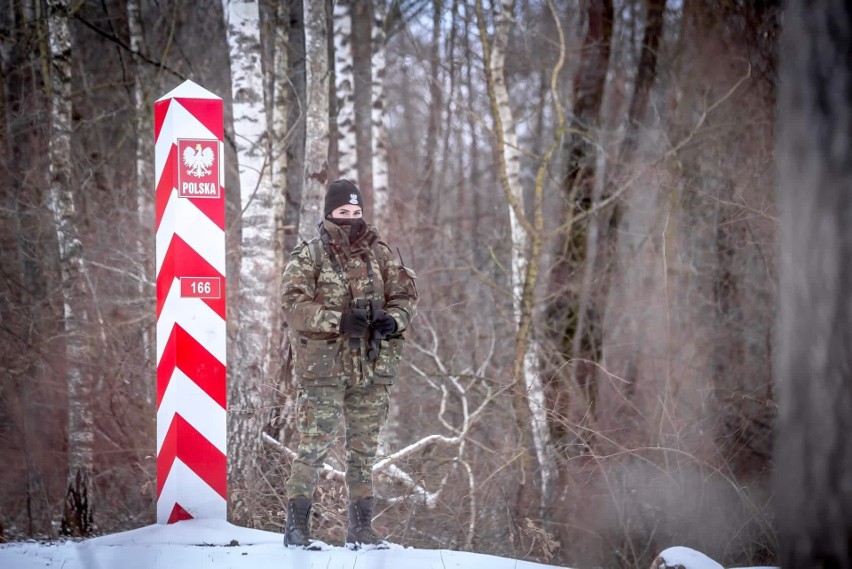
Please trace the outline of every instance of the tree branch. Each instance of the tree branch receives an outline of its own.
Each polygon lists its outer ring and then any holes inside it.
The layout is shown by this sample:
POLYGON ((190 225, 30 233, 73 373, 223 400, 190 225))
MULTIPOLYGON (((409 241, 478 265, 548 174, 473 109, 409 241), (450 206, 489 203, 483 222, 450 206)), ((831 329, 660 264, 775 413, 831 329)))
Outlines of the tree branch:
POLYGON ((75 13, 74 18, 88 28, 93 31, 98 35, 114 43, 122 49, 139 58, 143 61, 159 69, 165 70, 183 81, 189 79, 179 72, 171 68, 164 63, 155 60, 138 51, 131 48, 113 33, 102 30, 79 15, 79 13, 75 13))

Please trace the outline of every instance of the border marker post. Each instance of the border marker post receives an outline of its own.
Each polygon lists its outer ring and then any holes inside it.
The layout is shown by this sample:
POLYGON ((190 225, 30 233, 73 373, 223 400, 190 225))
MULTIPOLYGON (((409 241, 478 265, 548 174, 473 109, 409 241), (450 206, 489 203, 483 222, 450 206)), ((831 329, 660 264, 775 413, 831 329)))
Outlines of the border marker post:
POLYGON ((155 204, 156 217, 157 453, 157 523, 169 523, 192 518, 227 519, 226 364, 224 129, 223 99, 187 80, 154 103, 156 195, 155 204))

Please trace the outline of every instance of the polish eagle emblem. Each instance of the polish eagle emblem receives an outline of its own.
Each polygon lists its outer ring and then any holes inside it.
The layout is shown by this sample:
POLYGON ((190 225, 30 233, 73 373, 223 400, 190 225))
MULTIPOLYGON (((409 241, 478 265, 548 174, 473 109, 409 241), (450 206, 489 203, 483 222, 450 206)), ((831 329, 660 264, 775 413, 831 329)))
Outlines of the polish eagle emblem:
POLYGON ((214 154, 210 146, 204 147, 199 143, 194 146, 196 147, 188 146, 183 150, 183 164, 188 167, 187 174, 200 178, 210 175, 211 171, 210 168, 214 161, 214 154))

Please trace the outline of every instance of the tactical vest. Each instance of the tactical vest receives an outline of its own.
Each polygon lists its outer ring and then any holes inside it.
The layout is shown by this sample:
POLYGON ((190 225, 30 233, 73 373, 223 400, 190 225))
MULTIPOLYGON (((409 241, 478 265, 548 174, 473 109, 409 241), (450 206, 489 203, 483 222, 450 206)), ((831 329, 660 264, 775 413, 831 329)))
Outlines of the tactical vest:
MULTIPOLYGON (((323 254, 325 249, 324 245, 319 237, 316 237, 307 242, 314 266, 314 272, 315 276, 318 276, 323 266, 326 255, 323 254)), ((377 265, 379 265, 379 270, 384 270, 385 268, 380 265, 380 257, 376 251, 376 247, 379 245, 383 245, 389 249, 389 247, 382 239, 377 239, 371 246, 370 250, 372 253, 377 265)))

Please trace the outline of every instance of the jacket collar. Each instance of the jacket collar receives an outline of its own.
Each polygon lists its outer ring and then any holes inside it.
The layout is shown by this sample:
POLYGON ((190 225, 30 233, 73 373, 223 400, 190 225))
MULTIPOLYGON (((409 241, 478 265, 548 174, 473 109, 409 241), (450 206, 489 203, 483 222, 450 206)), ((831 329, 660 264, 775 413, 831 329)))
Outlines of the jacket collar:
POLYGON ((330 243, 335 247, 349 257, 353 253, 359 253, 370 249, 375 242, 380 239, 378 229, 374 226, 368 223, 366 231, 362 235, 355 243, 350 245, 346 232, 339 226, 328 219, 323 219, 320 231, 324 231, 328 234, 330 243))

